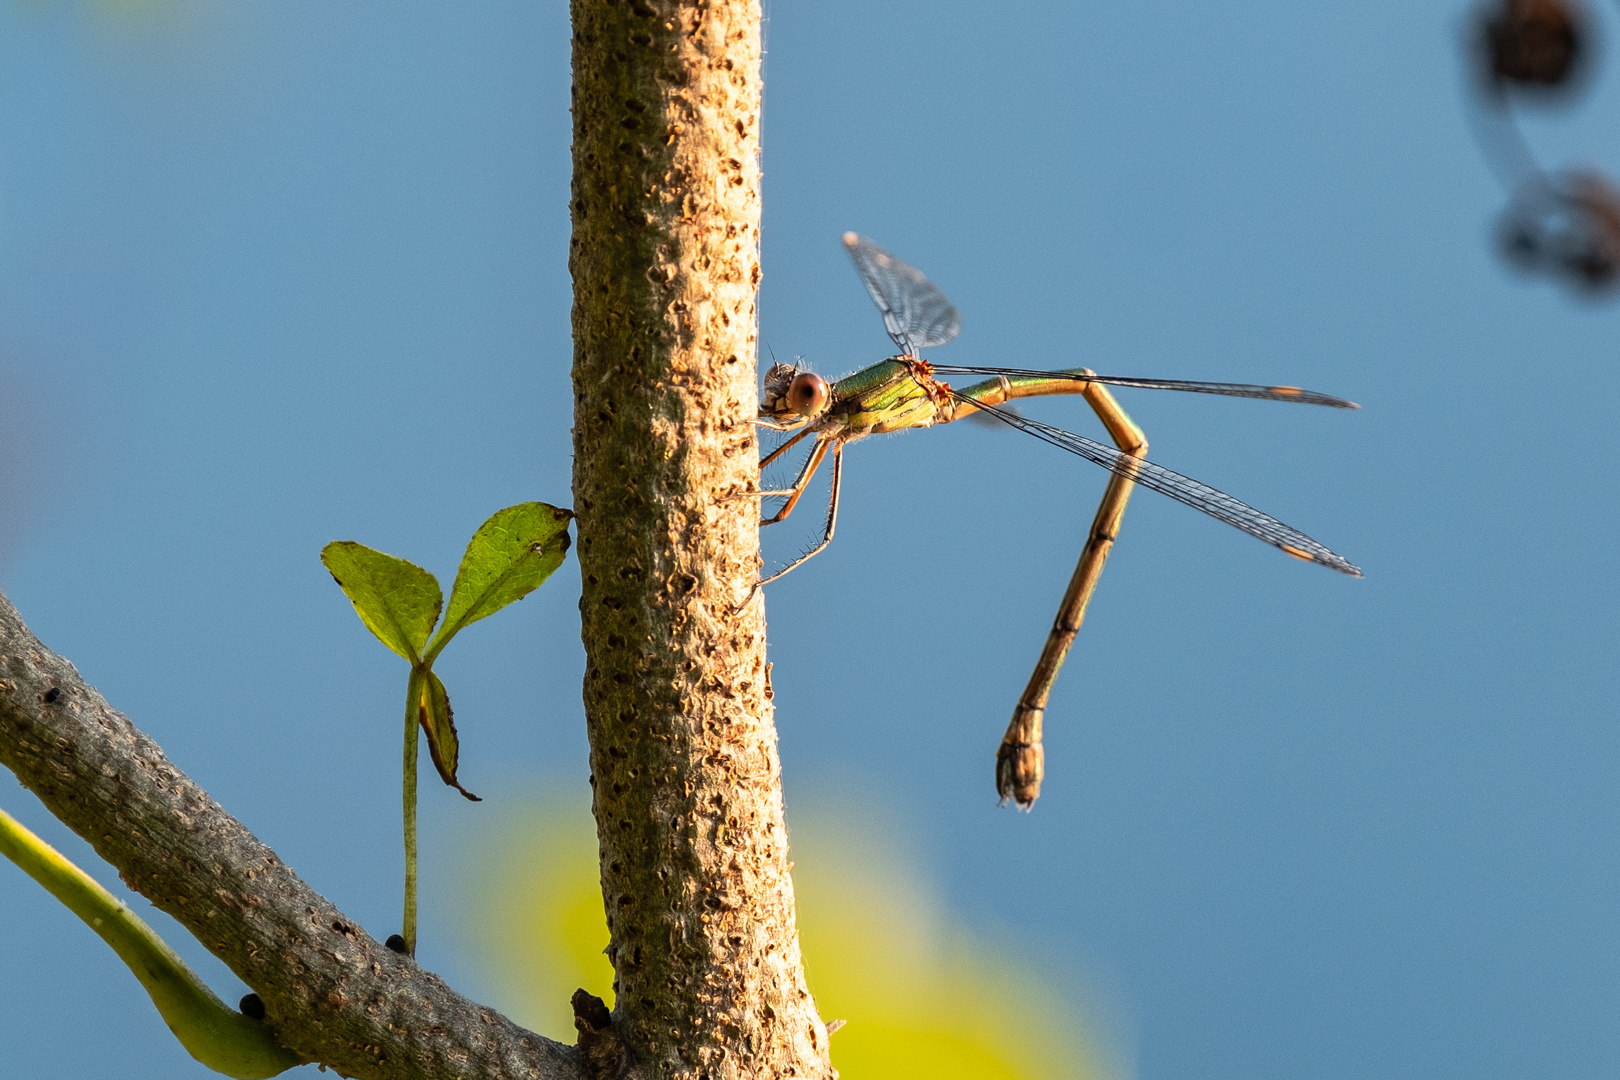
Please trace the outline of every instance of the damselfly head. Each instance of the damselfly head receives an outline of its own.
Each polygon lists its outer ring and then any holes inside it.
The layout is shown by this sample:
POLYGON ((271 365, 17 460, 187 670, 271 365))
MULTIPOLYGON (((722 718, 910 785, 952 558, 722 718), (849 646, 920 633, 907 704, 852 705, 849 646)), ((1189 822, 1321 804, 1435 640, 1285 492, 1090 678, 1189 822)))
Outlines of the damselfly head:
POLYGON ((830 398, 830 389, 825 379, 812 372, 802 371, 792 365, 777 363, 770 368, 765 377, 760 411, 761 415, 780 418, 789 416, 812 417, 824 410, 830 398))
POLYGON ((788 413, 784 401, 788 389, 799 372, 795 366, 778 362, 773 364, 768 370, 763 381, 760 409, 761 416, 778 416, 788 413))

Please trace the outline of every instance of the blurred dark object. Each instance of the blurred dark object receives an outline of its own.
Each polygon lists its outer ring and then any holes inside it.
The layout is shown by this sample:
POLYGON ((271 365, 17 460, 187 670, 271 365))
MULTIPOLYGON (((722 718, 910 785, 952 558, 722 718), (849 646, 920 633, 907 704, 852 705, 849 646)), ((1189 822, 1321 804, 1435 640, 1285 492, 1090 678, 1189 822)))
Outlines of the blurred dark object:
POLYGON ((1589 171, 1571 171, 1560 177, 1546 178, 1528 186, 1504 213, 1500 234, 1503 253, 1521 268, 1561 276, 1592 292, 1613 288, 1620 273, 1620 192, 1604 175, 1589 171))
POLYGON ((1481 9, 1480 16, 1483 43, 1490 75, 1497 83, 1545 89, 1566 86, 1590 49, 1589 21, 1584 10, 1571 0, 1504 0, 1481 9))

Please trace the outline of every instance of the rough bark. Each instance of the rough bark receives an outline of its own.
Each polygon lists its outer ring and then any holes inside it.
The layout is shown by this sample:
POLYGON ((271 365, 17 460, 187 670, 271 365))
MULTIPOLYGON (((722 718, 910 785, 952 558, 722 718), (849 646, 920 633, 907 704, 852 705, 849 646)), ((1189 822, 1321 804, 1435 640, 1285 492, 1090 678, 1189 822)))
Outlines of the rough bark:
POLYGON ((762 602, 751 596, 758 571, 756 502, 733 496, 756 483, 755 297, 759 273, 760 21, 755 1, 574 0, 574 231, 570 259, 574 280, 575 494, 587 668, 584 693, 616 999, 611 1018, 580 1019, 592 1031, 593 1063, 662 1078, 832 1076, 826 1033, 807 990, 798 949, 764 647, 762 602))
POLYGON ((81 679, 72 665, 34 639, 6 597, 0 594, 0 762, 117 870, 125 883, 181 922, 247 983, 265 1004, 265 1020, 283 1046, 348 1076, 386 1080, 584 1080, 586 1070, 579 1050, 545 1039, 454 993, 436 976, 379 943, 306 884, 267 847, 165 758, 160 748, 81 679))

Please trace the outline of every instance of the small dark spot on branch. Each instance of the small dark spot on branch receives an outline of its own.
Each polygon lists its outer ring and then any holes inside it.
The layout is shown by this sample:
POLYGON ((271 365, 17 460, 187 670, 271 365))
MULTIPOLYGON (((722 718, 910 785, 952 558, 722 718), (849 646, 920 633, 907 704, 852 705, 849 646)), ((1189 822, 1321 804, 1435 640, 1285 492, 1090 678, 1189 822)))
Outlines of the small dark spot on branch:
POLYGON ((43 701, 48 704, 53 703, 60 697, 60 690, 56 687, 51 687, 43 696, 43 701))
POLYGON ((580 988, 571 996, 571 1003, 575 1016, 575 1027, 582 1032, 597 1033, 606 1031, 611 1025, 611 1014, 601 999, 580 988))
POLYGON ((265 1006, 261 998, 256 993, 249 993, 240 998, 239 1009, 242 1014, 252 1019, 261 1020, 266 1016, 265 1006))
POLYGON ((406 943, 401 935, 397 934, 391 934, 385 941, 385 947, 394 952, 402 955, 407 953, 406 943))

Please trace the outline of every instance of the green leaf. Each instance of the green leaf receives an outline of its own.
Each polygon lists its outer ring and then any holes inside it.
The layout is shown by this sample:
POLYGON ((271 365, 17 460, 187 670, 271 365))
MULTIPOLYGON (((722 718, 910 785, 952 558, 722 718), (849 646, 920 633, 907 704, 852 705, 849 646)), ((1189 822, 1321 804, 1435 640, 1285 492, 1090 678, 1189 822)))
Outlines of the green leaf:
POLYGON ((329 543, 321 552, 322 562, 351 601, 362 621, 386 646, 413 663, 417 661, 442 608, 442 591, 433 575, 418 566, 349 540, 329 543))
POLYGON ((573 512, 538 502, 527 502, 498 511, 481 526, 469 543, 453 587, 446 617, 425 657, 429 664, 460 629, 497 611, 533 591, 561 564, 571 541, 567 529, 573 512))
POLYGON ((427 736, 431 757, 444 783, 455 788, 469 800, 476 801, 482 800, 461 786, 456 777, 459 753, 459 744, 453 721, 453 715, 444 685, 437 675, 430 670, 422 668, 427 678, 420 704, 420 722, 427 736))

